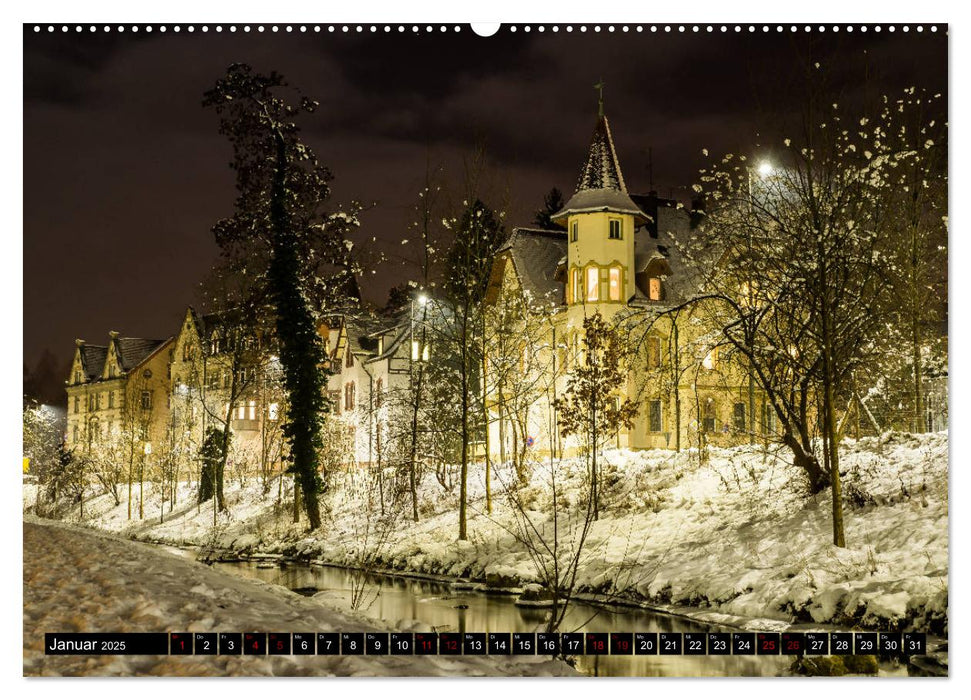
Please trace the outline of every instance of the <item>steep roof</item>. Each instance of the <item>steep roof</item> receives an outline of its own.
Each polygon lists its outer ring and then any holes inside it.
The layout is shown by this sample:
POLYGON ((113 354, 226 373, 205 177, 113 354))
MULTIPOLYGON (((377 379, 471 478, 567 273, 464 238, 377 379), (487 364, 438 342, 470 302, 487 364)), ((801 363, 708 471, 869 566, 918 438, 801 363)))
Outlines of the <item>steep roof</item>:
POLYGON ((80 355, 82 367, 88 381, 94 380, 100 377, 104 370, 104 366, 107 356, 107 346, 96 346, 85 344, 79 344, 78 348, 80 355))
POLYGON ((576 191, 586 190, 609 189, 626 193, 627 190, 617 156, 609 126, 606 116, 601 116, 598 120, 589 148, 587 160, 584 166, 577 186, 576 191))
POLYGON ((117 338, 117 351, 120 364, 123 370, 127 372, 136 367, 168 340, 141 339, 139 338, 117 338))
POLYGON ((506 251, 510 253, 518 275, 525 290, 536 300, 545 300, 555 303, 563 303, 564 283, 555 279, 558 263, 567 256, 567 232, 525 228, 514 228, 504 244, 499 248, 498 253, 506 251))
POLYGON ((551 217, 556 222, 571 214, 600 211, 609 211, 632 215, 641 223, 647 220, 643 211, 633 202, 628 194, 606 116, 600 115, 588 151, 587 158, 582 170, 575 193, 563 208, 551 217))

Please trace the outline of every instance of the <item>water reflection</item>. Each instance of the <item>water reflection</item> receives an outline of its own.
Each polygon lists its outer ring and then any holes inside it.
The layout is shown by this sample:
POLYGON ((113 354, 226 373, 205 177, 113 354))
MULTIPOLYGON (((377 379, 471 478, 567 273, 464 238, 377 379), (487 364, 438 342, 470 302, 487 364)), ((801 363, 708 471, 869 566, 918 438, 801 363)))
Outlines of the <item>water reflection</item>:
MULTIPOLYGON (((225 562, 214 565, 225 572, 253 577, 307 594, 316 594, 347 607, 364 584, 366 590, 360 610, 370 616, 393 623, 402 620, 419 620, 440 632, 530 632, 544 630, 548 610, 515 606, 513 596, 484 594, 470 591, 455 591, 449 586, 433 582, 397 577, 370 575, 362 579, 363 574, 339 568, 290 564, 277 568, 258 568, 251 562, 225 562)), ((791 659, 784 657, 746 656, 615 656, 580 656, 576 667, 585 674, 595 676, 773 676, 787 673, 791 659)), ((584 604, 575 604, 567 613, 561 631, 607 632, 614 631, 687 632, 726 631, 726 629, 641 610, 621 608, 607 610, 584 604)))

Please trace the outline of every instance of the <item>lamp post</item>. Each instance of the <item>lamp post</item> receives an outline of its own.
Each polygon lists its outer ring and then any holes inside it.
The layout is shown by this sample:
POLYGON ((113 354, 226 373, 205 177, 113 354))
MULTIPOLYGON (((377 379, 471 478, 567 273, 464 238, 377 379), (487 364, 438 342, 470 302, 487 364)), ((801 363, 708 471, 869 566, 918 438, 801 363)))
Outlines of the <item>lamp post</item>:
MULTIPOLYGON (((751 358, 748 374, 748 428, 750 445, 755 443, 755 378, 751 358)), ((754 280, 750 273, 746 288, 747 302, 749 313, 754 314, 755 301, 754 296, 754 280)), ((774 173, 775 168, 768 160, 762 160, 756 168, 758 176, 762 179, 766 179, 774 173)), ((753 177, 752 168, 747 169, 748 201, 750 217, 754 214, 753 188, 753 177)), ((752 265, 752 226, 749 224, 747 237, 749 265, 752 265)), ((754 348, 749 349, 754 353, 754 348)))

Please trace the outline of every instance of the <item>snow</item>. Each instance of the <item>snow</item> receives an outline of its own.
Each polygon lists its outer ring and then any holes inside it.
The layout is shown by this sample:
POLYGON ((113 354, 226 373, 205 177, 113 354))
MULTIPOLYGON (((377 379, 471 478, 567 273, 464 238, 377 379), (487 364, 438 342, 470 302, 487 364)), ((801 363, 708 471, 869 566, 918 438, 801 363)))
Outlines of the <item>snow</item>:
POLYGON ((496 658, 289 656, 244 657, 222 656, 44 656, 44 632, 360 631, 387 629, 357 615, 339 612, 281 587, 223 574, 206 566, 150 546, 66 524, 29 518, 24 521, 23 675, 175 676, 202 675, 288 676, 319 675, 413 676, 574 675, 567 665, 541 657, 496 658))
MULTIPOLYGON (((830 492, 808 496, 800 472, 780 453, 754 446, 710 450, 707 462, 694 452, 608 450, 603 459, 603 513, 591 529, 583 555, 577 590, 583 593, 631 600, 656 607, 702 609, 741 621, 751 619, 875 628, 903 627, 946 634, 948 609, 948 434, 941 433, 916 436, 893 433, 844 443, 841 456, 847 548, 832 546, 830 492)), ((193 485, 183 484, 179 506, 159 524, 157 498, 147 494, 149 520, 128 522, 125 497, 119 507, 104 496, 85 503, 86 524, 142 539, 180 546, 195 544, 248 554, 265 553, 330 563, 465 579, 514 589, 539 581, 533 560, 514 535, 517 528, 502 487, 515 481, 510 466, 494 470, 494 513, 486 515, 482 469, 474 469, 470 482, 469 541, 457 542, 457 486, 449 493, 429 474, 421 486, 421 522, 413 523, 406 508, 392 518, 392 528, 381 530, 371 475, 360 469, 334 476, 332 489, 323 497, 325 527, 308 534, 304 525, 292 525, 289 504, 276 505, 277 483, 263 496, 257 480, 227 486, 228 512, 213 530, 211 508, 192 505, 193 485)), ((585 465, 580 458, 555 463, 562 515, 581 510, 585 465)), ((532 464, 531 483, 521 492, 539 529, 549 534, 549 463, 532 464)))

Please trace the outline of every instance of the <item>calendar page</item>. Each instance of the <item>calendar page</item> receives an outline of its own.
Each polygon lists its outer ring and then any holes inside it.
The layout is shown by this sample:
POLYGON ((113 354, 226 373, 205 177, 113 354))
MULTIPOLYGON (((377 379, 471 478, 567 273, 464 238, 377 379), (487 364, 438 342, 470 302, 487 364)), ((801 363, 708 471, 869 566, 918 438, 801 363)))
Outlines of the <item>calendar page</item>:
POLYGON ((949 593, 948 148, 949 27, 946 23, 880 22, 863 23, 691 22, 602 21, 458 22, 234 22, 231 10, 217 22, 24 22, 23 40, 23 676, 902 677, 948 676, 949 593))

